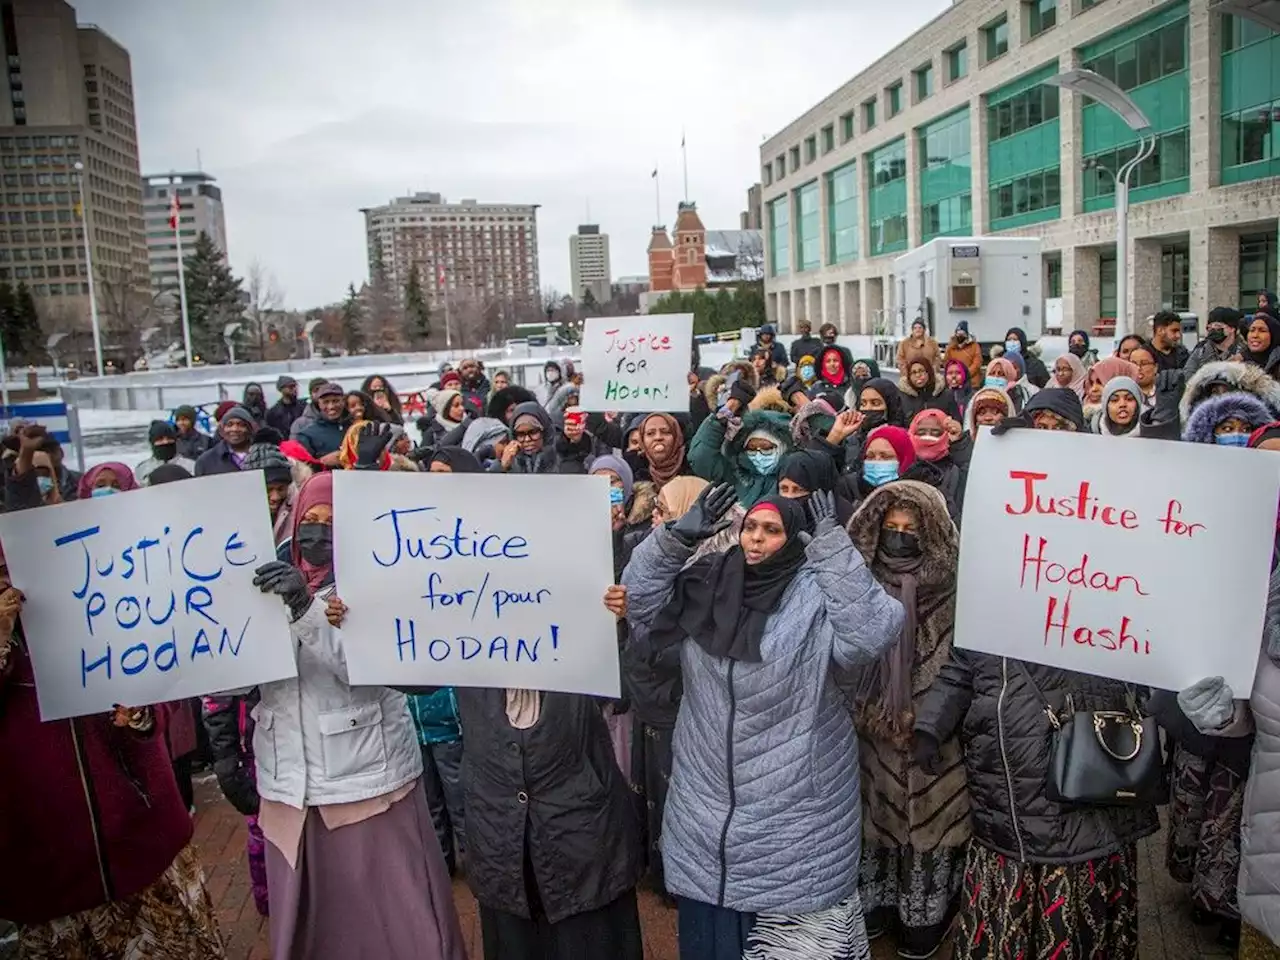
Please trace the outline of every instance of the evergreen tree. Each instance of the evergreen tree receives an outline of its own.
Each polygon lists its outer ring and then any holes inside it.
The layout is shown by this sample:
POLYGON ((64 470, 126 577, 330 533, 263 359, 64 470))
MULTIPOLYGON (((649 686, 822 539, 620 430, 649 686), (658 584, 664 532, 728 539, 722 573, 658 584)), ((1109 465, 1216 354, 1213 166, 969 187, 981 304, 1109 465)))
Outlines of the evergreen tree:
POLYGON ((13 287, 7 282, 0 282, 0 336, 2 340, 6 361, 12 363, 12 359, 18 348, 17 324, 18 320, 17 303, 13 287))
POLYGON ((35 302, 30 290, 24 282, 20 281, 15 292, 6 284, 0 285, 0 314, 3 318, 2 334, 6 360, 9 364, 37 362, 43 351, 44 339, 35 302))
POLYGON ((341 307, 341 336, 343 344, 349 354, 355 354, 363 347, 362 310, 353 282, 349 286, 347 296, 341 307))
POLYGON ((213 244, 207 234, 202 231, 198 236, 192 252, 184 260, 187 300, 193 353, 206 361, 227 356, 223 335, 226 324, 243 319, 246 299, 239 280, 234 277, 225 259, 213 244))
POLYGON ((427 341, 431 335, 430 310, 425 299, 417 266, 411 268, 408 281, 405 286, 405 317, 411 337, 418 341, 427 341))

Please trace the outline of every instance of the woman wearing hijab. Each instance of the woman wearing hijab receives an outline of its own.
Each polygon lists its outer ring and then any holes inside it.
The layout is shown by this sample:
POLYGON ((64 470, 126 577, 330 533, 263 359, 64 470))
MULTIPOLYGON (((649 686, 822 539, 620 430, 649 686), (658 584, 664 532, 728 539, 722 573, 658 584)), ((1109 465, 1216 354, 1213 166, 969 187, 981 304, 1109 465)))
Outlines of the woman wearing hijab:
POLYGON ((1076 392, 1083 402, 1085 398, 1087 382, 1087 372, 1082 360, 1073 354, 1069 353, 1060 356, 1054 361, 1053 372, 1053 379, 1056 386, 1076 392))
POLYGON ((686 454, 684 433, 676 419, 667 413, 649 413, 639 423, 639 435, 640 451, 647 465, 647 477, 658 491, 669 481, 687 470, 685 459, 686 454))
POLYGON ((478 473, 483 472, 483 468, 478 459, 471 452, 459 447, 443 447, 434 451, 429 462, 429 473, 478 473))
POLYGON ((993 435, 999 436, 1012 429, 1026 428, 1050 431, 1082 432, 1086 430, 1080 398, 1072 391, 1061 388, 1048 388, 1033 395, 1019 415, 1007 418, 993 428, 993 435))
MULTIPOLYGON (((745 505, 752 505, 761 499, 776 493, 781 458, 793 447, 788 414, 770 409, 758 409, 755 398, 750 399, 745 410, 743 404, 746 394, 735 384, 733 393, 719 412, 702 423, 690 444, 688 459, 693 473, 712 483, 728 481, 734 484, 739 501, 745 505)), ((768 391, 776 397, 777 391, 768 391)))
POLYGON ((1280 320, 1271 313, 1261 311, 1254 314, 1246 333, 1244 357, 1246 361, 1260 367, 1274 378, 1280 379, 1280 320))
POLYGON ((117 462, 106 462, 89 468, 81 477, 78 487, 78 499, 95 498, 134 490, 139 487, 132 472, 125 464, 117 462))
POLYGON ((1036 390, 1020 382, 1020 371, 1014 363, 1005 357, 998 357, 988 362, 984 383, 984 387, 992 387, 1004 390, 1010 398, 1016 413, 1020 413, 1036 390))
POLYGON ((1035 394, 1041 387, 1037 385, 1028 377, 1025 357, 1016 351, 1005 354, 1005 358, 1013 365, 1017 374, 1017 380, 1013 382, 1013 388, 1021 392, 1024 397, 1029 398, 1035 394))
POLYGON ((942 384, 938 382, 935 368, 930 363, 917 359, 910 362, 907 370, 900 378, 898 385, 901 396, 903 420, 908 423, 923 409, 938 409, 957 419, 961 416, 961 412, 949 390, 942 384))
POLYGON ((936 410, 922 410, 911 422, 908 431, 917 460, 930 465, 939 472, 936 482, 931 482, 942 494, 952 514, 952 519, 959 525, 963 502, 968 466, 972 451, 972 441, 959 422, 936 410))
POLYGON ((964 433, 972 440, 976 440, 981 426, 994 427, 1007 418, 1015 415, 1014 405, 1008 394, 1003 388, 993 387, 983 387, 977 391, 966 409, 963 423, 964 433))
POLYGON ((1128 361, 1115 356, 1102 359, 1089 368, 1086 379, 1086 391, 1083 400, 1083 405, 1086 421, 1093 423, 1096 419, 1101 408, 1103 390, 1109 381, 1117 377, 1127 377, 1136 382, 1138 374, 1137 366, 1128 361))
POLYGON ((970 380, 970 372, 968 367, 963 363, 957 360, 947 362, 944 372, 945 387, 950 390, 962 417, 975 389, 970 380))
POLYGON ((1115 376, 1108 381, 1102 392, 1101 400, 1090 426, 1091 431, 1106 437, 1140 437, 1139 420, 1141 409, 1141 391, 1136 381, 1126 376, 1115 376))
POLYGON ((902 631, 903 609, 876 582, 836 519, 834 496, 818 492, 809 500, 814 537, 804 534, 805 512, 795 501, 770 496, 747 510, 738 546, 687 565, 700 543, 720 532, 735 498, 731 485, 708 488, 680 520, 658 528, 636 551, 624 575, 630 625, 649 629, 657 653, 680 649, 684 696, 674 735, 675 767, 663 826, 662 849, 667 889, 678 897, 681 960, 722 960, 781 956, 804 943, 808 960, 867 956, 868 947, 858 895, 860 799, 856 733, 834 675, 873 662, 902 631))
POLYGON ((403 694, 381 686, 351 686, 348 682, 341 623, 346 609, 334 591, 332 544, 332 472, 313 475, 298 492, 291 543, 292 564, 274 561, 257 569, 255 583, 263 592, 279 595, 291 614, 298 677, 261 685, 254 740, 260 802, 259 823, 266 838, 272 956, 280 960, 338 960, 357 956, 464 960, 465 951, 447 872, 426 800, 418 741, 403 694))
POLYGON ((860 889, 869 935, 897 928, 900 957, 930 958, 941 944, 957 907, 969 835, 969 802, 959 741, 954 736, 939 747, 939 770, 926 773, 911 755, 916 710, 952 653, 959 539, 943 499, 934 488, 912 480, 881 487, 871 494, 849 524, 849 534, 880 585, 902 603, 906 617, 898 641, 858 678, 851 701, 858 731, 864 802, 864 822, 860 889))
MULTIPOLYGON (((792 500, 806 507, 812 494, 819 491, 835 493, 840 477, 835 462, 827 452, 814 449, 802 449, 791 452, 783 459, 779 483, 779 495, 792 500)), ((853 516, 853 505, 841 495, 836 494, 837 521, 843 526, 853 516)))
POLYGON ((1097 351, 1092 349, 1090 336, 1088 332, 1082 329, 1072 331, 1068 339, 1068 350, 1070 354, 1080 359, 1086 371, 1090 369, 1098 360, 1097 351))
POLYGON ((1044 389, 1049 383, 1049 373, 1039 356, 1039 348, 1029 344, 1024 330, 1019 327, 1011 327, 1006 334, 1005 348, 1006 354, 1018 353, 1022 359, 1023 369, 1029 379, 1029 385, 1037 389, 1044 389))
POLYGON ((835 346, 828 346, 823 349, 819 357, 818 372, 818 384, 826 388, 842 391, 849 387, 850 381, 850 372, 846 367, 845 354, 842 348, 835 346))

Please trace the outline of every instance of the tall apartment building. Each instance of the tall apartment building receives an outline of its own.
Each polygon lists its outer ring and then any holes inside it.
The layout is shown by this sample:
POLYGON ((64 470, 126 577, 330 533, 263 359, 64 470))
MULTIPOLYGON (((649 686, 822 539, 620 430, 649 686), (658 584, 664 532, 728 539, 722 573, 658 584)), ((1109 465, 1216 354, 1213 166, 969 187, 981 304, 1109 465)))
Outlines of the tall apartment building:
POLYGON ((537 302, 540 298, 536 204, 479 203, 472 198, 449 204, 439 193, 418 192, 408 197, 395 198, 385 206, 364 209, 370 276, 382 274, 402 298, 413 267, 417 268, 426 299, 433 306, 447 301, 495 299, 510 302, 537 302))
POLYGON ((169 224, 173 197, 176 192, 179 202, 179 221, 178 230, 184 256, 189 256, 200 233, 207 234, 215 247, 226 257, 227 251, 225 219, 221 192, 213 176, 200 172, 175 173, 144 176, 142 185, 147 254, 149 259, 151 291, 169 308, 177 298, 178 272, 178 242, 169 224))
POLYGON ((598 225, 594 224, 579 225, 577 233, 569 237, 569 247, 572 295, 577 300, 583 300, 589 291, 597 303, 604 303, 611 299, 612 293, 611 272, 608 234, 601 233, 598 225))
POLYGON ((1108 108, 1043 82, 1061 71, 1086 67, 1115 81, 1143 109, 1158 139, 1156 153, 1136 170, 1130 189, 1128 312, 1138 323, 1161 308, 1195 312, 1203 323, 1212 305, 1253 306, 1259 289, 1276 287, 1280 214, 1280 36, 1251 21, 1215 12, 1221 0, 961 0, 770 139, 761 148, 768 315, 789 331, 798 319, 835 323, 845 332, 871 332, 883 321, 893 321, 904 298, 893 275, 893 257, 937 236, 1040 236, 1046 297, 1062 297, 1065 328, 1086 328, 1117 313, 1114 172, 1135 153, 1137 138, 1108 108))
POLYGON ((34 294, 46 331, 59 326, 89 328, 88 276, 83 231, 87 224, 100 312, 110 317, 130 295, 146 293, 148 272, 129 53, 98 27, 77 24, 74 9, 62 0, 6 0, 0 4, 0 28, 7 62, 0 102, 0 281, 25 282, 34 294), (84 210, 80 204, 80 176, 83 180, 84 210))

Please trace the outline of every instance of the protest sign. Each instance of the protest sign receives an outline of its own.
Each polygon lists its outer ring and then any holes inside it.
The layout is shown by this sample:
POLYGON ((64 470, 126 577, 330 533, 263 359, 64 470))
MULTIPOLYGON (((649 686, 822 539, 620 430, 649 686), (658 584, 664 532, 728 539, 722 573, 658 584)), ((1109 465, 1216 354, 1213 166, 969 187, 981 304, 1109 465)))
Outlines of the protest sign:
POLYGON ((615 620, 601 601, 613 578, 608 485, 603 477, 462 475, 341 472, 334 479, 336 589, 348 610, 343 626, 348 673, 351 684, 426 685, 527 688, 618 697, 620 684, 615 620))
POLYGON ((588 411, 650 412, 655 411, 688 411, 689 401, 688 375, 690 370, 693 322, 693 314, 667 314, 620 317, 600 317, 586 319, 582 342, 582 362, 584 377, 580 399, 581 408, 588 411))
POLYGON ((1238 698, 1249 696, 1259 654, 1280 483, 1280 458, 1263 451, 1151 440, 1132 442, 1058 432, 1015 430, 998 437, 984 431, 977 442, 967 481, 959 568, 955 646, 1176 691, 1206 677, 1223 676, 1238 698))
POLYGON ((257 684, 297 675, 286 609, 278 596, 263 594, 252 585, 255 567, 276 558, 261 470, 156 486, 118 494, 0 515, 0 535, 13 584, 26 595, 21 620, 33 664, 41 716, 45 721, 111 710, 113 705, 140 706, 257 684))

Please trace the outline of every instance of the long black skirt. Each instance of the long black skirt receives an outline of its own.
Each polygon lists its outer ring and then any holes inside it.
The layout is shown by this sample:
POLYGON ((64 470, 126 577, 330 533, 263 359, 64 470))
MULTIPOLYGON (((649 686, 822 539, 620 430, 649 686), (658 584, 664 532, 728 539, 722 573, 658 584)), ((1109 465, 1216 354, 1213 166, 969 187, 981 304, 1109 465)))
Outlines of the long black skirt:
POLYGON ((634 888, 606 906, 551 923, 538 910, 531 920, 504 911, 480 906, 480 916, 485 960, 643 960, 643 943, 634 888))

